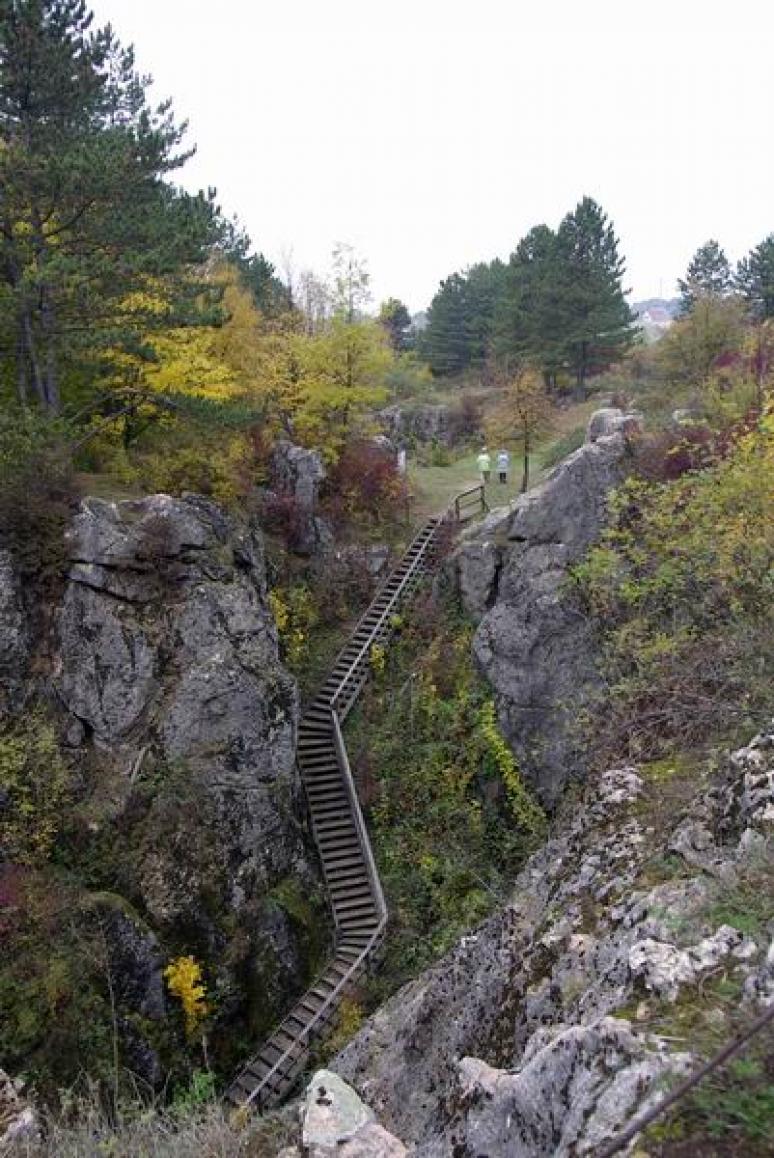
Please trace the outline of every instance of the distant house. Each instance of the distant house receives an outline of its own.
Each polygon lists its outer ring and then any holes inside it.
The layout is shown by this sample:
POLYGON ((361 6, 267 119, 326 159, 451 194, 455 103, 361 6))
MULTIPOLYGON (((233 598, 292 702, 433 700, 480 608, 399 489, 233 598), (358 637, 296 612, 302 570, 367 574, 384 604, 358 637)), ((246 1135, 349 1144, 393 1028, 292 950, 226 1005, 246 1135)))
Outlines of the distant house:
POLYGON ((640 327, 645 333, 647 340, 654 341, 663 336, 672 324, 679 310, 679 299, 649 299, 645 301, 634 303, 631 307, 637 318, 640 327))

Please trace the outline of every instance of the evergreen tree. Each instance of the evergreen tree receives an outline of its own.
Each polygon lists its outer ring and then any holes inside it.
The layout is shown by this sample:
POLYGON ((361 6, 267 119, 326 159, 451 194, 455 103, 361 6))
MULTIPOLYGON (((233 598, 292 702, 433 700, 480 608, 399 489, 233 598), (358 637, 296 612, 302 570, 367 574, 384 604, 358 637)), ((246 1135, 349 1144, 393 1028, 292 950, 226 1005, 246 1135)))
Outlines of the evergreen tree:
POLYGON ((471 321, 468 306, 466 281, 463 275, 456 272, 442 282, 429 307, 426 326, 420 337, 419 349, 435 375, 452 375, 462 372, 471 362, 471 321))
POLYGON ((495 327, 495 352, 501 361, 517 365, 528 363, 541 369, 547 385, 555 387, 558 374, 564 362, 564 348, 559 283, 557 235, 545 224, 535 227, 520 241, 508 264, 504 290, 498 305, 495 327))
POLYGON ((455 375, 470 367, 483 365, 489 354, 493 340, 495 318, 505 286, 506 266, 497 259, 491 263, 479 263, 462 273, 455 273, 442 282, 428 310, 427 326, 420 336, 419 349, 436 375, 455 375))
POLYGON ((405 352, 411 345, 411 316, 405 304, 398 299, 391 297, 381 304, 379 312, 379 321, 386 331, 393 350, 397 353, 405 352))
POLYGON ((237 264, 243 283, 250 292, 255 305, 267 316, 275 316, 288 308, 287 289, 276 275, 275 268, 260 252, 242 258, 237 264))
POLYGON ((165 179, 191 155, 180 149, 185 129, 174 122, 169 102, 151 110, 144 99, 149 80, 136 74, 132 49, 122 49, 110 29, 92 30, 92 17, 83 0, 3 0, 0 7, 0 256, 5 364, 14 359, 17 394, 24 403, 34 395, 49 412, 59 410, 64 371, 95 369, 99 351, 135 348, 140 337, 159 325, 193 318, 200 311, 202 287, 187 275, 217 236, 218 215, 211 195, 190 196, 174 189, 165 179), (164 309, 158 310, 159 289, 163 286, 164 309), (142 292, 153 284, 154 294, 142 292))
POLYGON ((690 312, 700 297, 718 298, 726 297, 732 290, 733 286, 731 269, 727 257, 716 240, 711 239, 699 247, 690 261, 685 278, 678 281, 681 300, 681 313, 686 314, 690 312))
POLYGON ((774 234, 771 234, 738 263, 735 280, 736 288, 748 303, 755 317, 762 320, 774 317, 774 234))
POLYGON ((577 396, 585 397, 585 384, 589 375, 607 368, 633 344, 636 334, 633 315, 626 302, 622 285, 624 262, 618 253, 618 242, 612 226, 602 208, 592 198, 584 197, 575 210, 564 218, 558 230, 555 269, 557 292, 557 320, 567 366, 574 375, 577 396))
POLYGON ((507 274, 507 266, 498 258, 489 263, 478 263, 469 268, 465 273, 467 302, 469 316, 470 364, 478 366, 482 365, 490 355, 494 336, 495 318, 505 289, 507 274))

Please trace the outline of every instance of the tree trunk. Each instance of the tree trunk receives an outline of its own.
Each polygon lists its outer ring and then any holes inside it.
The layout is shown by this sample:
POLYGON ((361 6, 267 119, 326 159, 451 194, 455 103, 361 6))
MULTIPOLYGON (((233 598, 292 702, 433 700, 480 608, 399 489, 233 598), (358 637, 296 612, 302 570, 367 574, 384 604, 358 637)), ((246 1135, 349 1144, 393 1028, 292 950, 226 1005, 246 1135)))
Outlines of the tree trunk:
POLYGON ((523 451, 523 469, 521 487, 521 493, 525 493, 529 485, 529 478, 530 442, 530 431, 526 426, 524 430, 523 451))
POLYGON ((24 306, 22 311, 21 324, 22 334, 27 358, 32 375, 34 389, 43 408, 48 409, 44 382, 41 375, 39 362, 35 345, 35 340, 28 308, 24 306))
POLYGON ((28 403, 28 368, 24 338, 22 330, 20 326, 17 336, 16 359, 17 393, 20 404, 25 408, 28 403))
POLYGON ((55 315, 48 288, 44 286, 41 297, 41 310, 42 326, 46 341, 45 362, 45 390, 48 408, 51 413, 55 414, 59 413, 60 405, 56 359, 55 338, 55 315))

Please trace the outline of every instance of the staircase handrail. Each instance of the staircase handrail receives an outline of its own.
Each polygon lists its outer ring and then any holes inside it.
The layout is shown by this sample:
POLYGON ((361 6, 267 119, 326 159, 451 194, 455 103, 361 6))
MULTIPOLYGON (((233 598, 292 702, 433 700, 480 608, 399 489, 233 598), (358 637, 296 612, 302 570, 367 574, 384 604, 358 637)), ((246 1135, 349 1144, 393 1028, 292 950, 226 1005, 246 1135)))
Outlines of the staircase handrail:
POLYGON ((308 1045, 312 1031, 319 1023, 326 1021, 324 1017, 361 967, 383 934, 387 918, 383 918, 358 956, 336 986, 324 1000, 319 1010, 296 1036, 292 1044, 286 1049, 243 1102, 244 1107, 251 1105, 270 1082, 272 1078, 282 1067, 285 1061, 289 1059, 299 1044, 308 1045))
POLYGON ((387 908, 379 875, 357 792, 341 730, 341 726, 337 712, 332 709, 331 713, 333 725, 334 739, 338 760, 356 827, 358 839, 365 861, 375 900, 381 928, 387 923, 387 908))
POLYGON ((410 579, 414 576, 435 538, 434 531, 423 545, 387 604, 374 625, 370 630, 368 638, 362 645, 357 655, 350 665, 345 674, 340 680, 330 700, 330 707, 333 712, 337 712, 336 704, 343 691, 344 686, 361 663, 373 645, 374 639, 383 626, 385 620, 393 611, 410 579))
POLYGON ((484 483, 479 483, 457 494, 449 511, 453 511, 457 522, 462 521, 461 516, 461 508, 463 501, 474 495, 478 494, 482 511, 489 511, 489 506, 486 499, 486 492, 484 483))

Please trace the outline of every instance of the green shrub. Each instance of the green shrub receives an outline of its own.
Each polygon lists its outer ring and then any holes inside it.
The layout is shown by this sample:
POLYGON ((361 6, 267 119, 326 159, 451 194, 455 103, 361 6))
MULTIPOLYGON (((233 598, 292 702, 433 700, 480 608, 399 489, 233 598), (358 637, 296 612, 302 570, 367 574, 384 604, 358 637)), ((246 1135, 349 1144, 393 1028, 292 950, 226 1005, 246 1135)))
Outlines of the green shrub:
POLYGON ((369 815, 375 851, 390 910, 386 961, 371 995, 380 995, 414 974, 450 946, 461 933, 483 918, 503 896, 520 865, 544 835, 544 817, 521 781, 514 760, 497 730, 489 691, 475 673, 470 656, 472 628, 448 608, 438 611, 429 600, 404 616, 400 638, 386 651, 384 670, 370 688, 352 726, 354 735, 348 742, 359 787, 369 815))
POLYGON ((67 563, 64 534, 71 519, 77 498, 72 467, 68 427, 63 422, 44 418, 34 411, 11 408, 0 412, 0 538, 13 554, 17 566, 24 577, 42 584, 60 578, 67 563))
POLYGON ((69 797, 71 785, 70 773, 62 758, 54 729, 40 710, 33 710, 22 721, 13 723, 0 733, 0 791, 4 798, 0 816, 0 856, 13 864, 38 865, 48 860, 58 833, 64 807, 69 797))
POLYGON ((755 431, 739 438, 726 459, 702 471, 693 471, 663 483, 629 479, 611 502, 612 526, 574 573, 585 610, 599 627, 606 691, 591 724, 590 733, 601 760, 618 759, 626 752, 631 758, 654 759, 722 738, 731 740, 759 727, 774 709, 774 453, 774 416, 768 413, 755 431))

